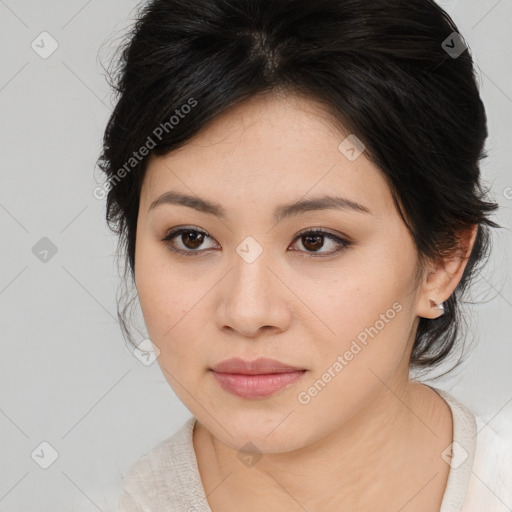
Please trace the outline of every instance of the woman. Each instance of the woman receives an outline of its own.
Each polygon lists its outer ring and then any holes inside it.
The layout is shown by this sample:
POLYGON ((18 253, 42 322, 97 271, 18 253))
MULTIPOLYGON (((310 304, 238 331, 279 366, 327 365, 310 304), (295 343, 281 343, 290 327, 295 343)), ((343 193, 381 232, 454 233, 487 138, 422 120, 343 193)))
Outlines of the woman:
MULTIPOLYGON (((180 430, 142 457, 125 476, 121 511, 341 510, 360 511, 497 511, 512 509, 510 444, 492 445, 497 434, 450 394, 410 378, 410 371, 435 369, 460 347, 460 300, 489 247, 489 229, 498 225, 488 218, 498 205, 486 200, 478 170, 487 134, 485 111, 476 86, 471 53, 450 17, 432 1, 360 0, 152 0, 143 9, 123 52, 116 90, 121 94, 105 133, 101 167, 107 176, 107 219, 119 237, 162 374, 192 415, 180 430), (484 481, 491 466, 501 480, 484 481)), ((124 333, 136 344, 123 320, 124 333)))

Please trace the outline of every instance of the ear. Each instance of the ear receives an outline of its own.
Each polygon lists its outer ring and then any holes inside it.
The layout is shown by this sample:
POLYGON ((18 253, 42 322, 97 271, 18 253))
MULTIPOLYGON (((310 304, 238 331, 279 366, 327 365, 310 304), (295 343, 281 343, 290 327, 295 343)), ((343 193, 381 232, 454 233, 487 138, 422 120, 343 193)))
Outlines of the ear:
POLYGON ((443 314, 442 303, 450 297, 456 288, 462 277, 475 242, 478 229, 478 225, 476 224, 465 231, 460 233, 458 239, 459 242, 456 254, 447 257, 436 264, 432 264, 429 268, 421 286, 418 297, 417 310, 417 315, 426 318, 437 318, 443 314))

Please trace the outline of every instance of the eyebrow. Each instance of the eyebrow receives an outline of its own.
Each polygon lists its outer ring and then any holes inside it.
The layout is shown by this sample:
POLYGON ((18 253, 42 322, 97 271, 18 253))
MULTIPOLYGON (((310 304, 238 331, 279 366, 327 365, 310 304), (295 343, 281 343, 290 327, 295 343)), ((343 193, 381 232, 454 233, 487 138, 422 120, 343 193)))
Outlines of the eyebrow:
MULTIPOLYGON (((349 199, 338 196, 332 196, 325 195, 310 199, 302 200, 291 203, 278 206, 274 211, 273 218, 276 223, 285 218, 298 215, 309 211, 313 211, 333 209, 350 210, 367 214, 371 214, 370 210, 365 206, 349 199)), ((227 213, 223 206, 205 199, 171 191, 163 194, 151 203, 148 212, 161 205, 166 204, 170 204, 179 205, 191 208, 204 213, 216 216, 222 219, 226 219, 227 213)))

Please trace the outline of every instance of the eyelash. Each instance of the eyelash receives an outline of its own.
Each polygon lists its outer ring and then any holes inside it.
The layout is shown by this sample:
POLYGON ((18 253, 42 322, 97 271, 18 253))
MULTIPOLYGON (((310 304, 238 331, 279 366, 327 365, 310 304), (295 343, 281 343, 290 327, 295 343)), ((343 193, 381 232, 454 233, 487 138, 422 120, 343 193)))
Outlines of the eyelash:
MULTIPOLYGON (((301 238, 308 235, 316 236, 321 235, 339 244, 342 247, 329 253, 324 253, 306 252, 307 256, 302 257, 327 257, 342 252, 352 245, 352 242, 337 236, 329 232, 319 229, 312 228, 299 233, 294 239, 292 243, 294 243, 301 238)), ((211 238, 213 238, 208 232, 200 229, 192 228, 176 228, 170 230, 162 240, 168 249, 173 252, 185 256, 198 256, 208 250, 187 250, 177 249, 173 244, 173 239, 182 234, 192 232, 201 234, 211 238)))

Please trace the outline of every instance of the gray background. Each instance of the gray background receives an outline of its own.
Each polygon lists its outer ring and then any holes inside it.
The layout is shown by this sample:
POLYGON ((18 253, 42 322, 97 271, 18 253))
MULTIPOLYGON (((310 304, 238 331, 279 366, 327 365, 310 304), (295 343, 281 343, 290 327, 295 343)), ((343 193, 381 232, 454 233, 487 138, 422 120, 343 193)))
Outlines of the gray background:
MULTIPOLYGON (((178 429, 190 415, 168 385, 156 363, 145 367, 126 346, 117 323, 115 299, 119 280, 114 258, 115 240, 104 222, 104 203, 91 194, 102 178, 95 166, 105 125, 112 107, 110 91, 102 69, 134 15, 135 0, 74 0, 46 2, 23 0, 0 0, 0 111, 1 115, 0 190, 0 323, 2 335, 2 356, 0 360, 0 512, 29 511, 115 511, 124 472, 145 452, 178 429), (58 42, 58 49, 45 60, 30 45, 45 30, 58 42), (58 251, 43 263, 32 250, 46 236, 58 251), (41 443, 48 442, 59 454, 48 470, 40 467, 52 452, 41 443)), ((480 304, 467 307, 475 348, 464 365, 449 378, 432 384, 447 390, 476 411, 493 416, 512 409, 511 335, 512 291, 510 280, 512 181, 512 72, 511 0, 464 0, 439 2, 451 14, 471 48, 477 64, 481 91, 489 115, 489 157, 483 165, 484 178, 502 209, 495 219, 505 227, 494 238, 494 253, 472 294, 480 304)), ((45 50, 50 48, 50 39, 45 39, 45 50)))

